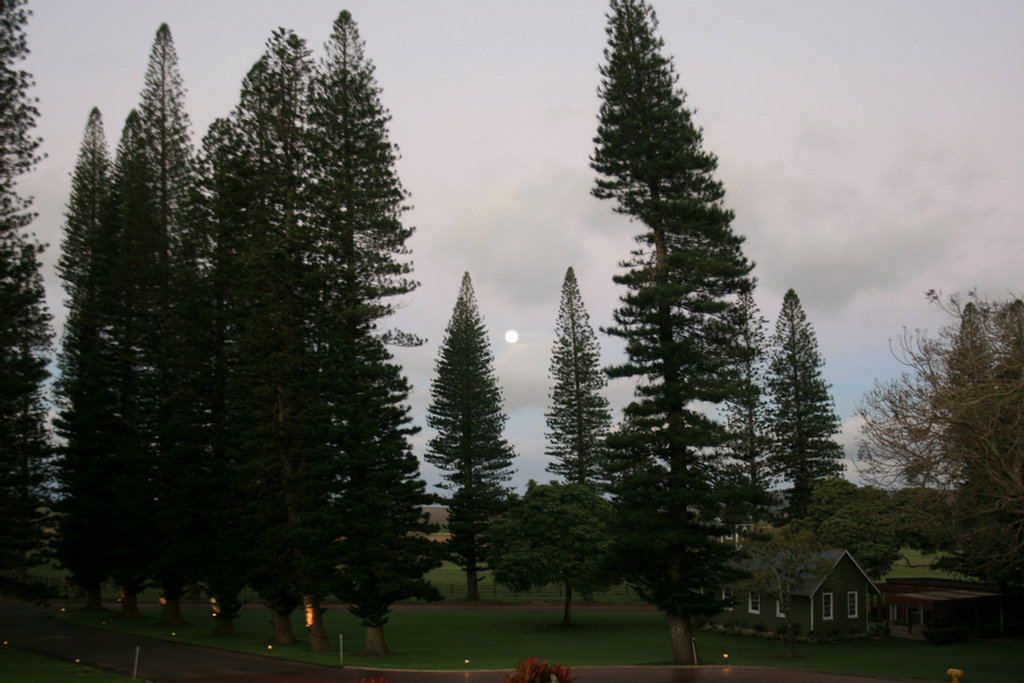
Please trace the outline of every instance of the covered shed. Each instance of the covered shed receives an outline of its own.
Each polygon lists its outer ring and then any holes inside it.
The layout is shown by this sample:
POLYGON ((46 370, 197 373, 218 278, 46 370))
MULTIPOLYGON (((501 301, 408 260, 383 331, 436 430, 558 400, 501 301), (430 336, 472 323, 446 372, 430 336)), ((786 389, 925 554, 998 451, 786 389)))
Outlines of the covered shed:
POLYGON ((950 627, 967 627, 976 635, 995 635, 1007 633, 1007 610, 1019 608, 1020 599, 1004 595, 995 586, 948 579, 926 578, 891 579, 881 585, 887 620, 891 628, 900 629, 905 628, 907 633, 912 633, 916 630, 950 627))

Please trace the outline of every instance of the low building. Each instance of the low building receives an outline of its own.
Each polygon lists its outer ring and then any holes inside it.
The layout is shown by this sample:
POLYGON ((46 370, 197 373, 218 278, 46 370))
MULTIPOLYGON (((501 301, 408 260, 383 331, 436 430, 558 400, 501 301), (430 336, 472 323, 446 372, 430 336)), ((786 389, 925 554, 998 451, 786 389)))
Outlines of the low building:
MULTIPOLYGON (((871 629, 869 621, 872 598, 882 593, 846 550, 832 549, 820 552, 819 556, 831 568, 826 576, 812 585, 802 586, 795 590, 791 600, 792 620, 801 634, 811 633, 822 636, 868 634, 871 629)), ((711 623, 759 631, 777 631, 784 627, 787 618, 775 597, 767 594, 752 592, 738 585, 722 589, 722 598, 733 601, 733 606, 709 619, 711 623)))
POLYGON ((1024 602, 1020 596, 1003 594, 995 586, 949 579, 927 578, 891 579, 880 586, 883 592, 886 618, 894 632, 915 633, 925 629, 953 627, 966 627, 974 636, 998 635, 1021 632, 1022 628, 1020 615, 1024 602))

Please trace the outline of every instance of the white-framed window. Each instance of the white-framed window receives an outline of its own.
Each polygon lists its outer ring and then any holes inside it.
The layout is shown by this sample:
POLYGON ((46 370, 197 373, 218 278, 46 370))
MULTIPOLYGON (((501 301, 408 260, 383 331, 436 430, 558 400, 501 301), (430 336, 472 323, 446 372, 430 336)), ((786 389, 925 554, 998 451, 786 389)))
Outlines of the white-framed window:
POLYGON ((722 600, 728 603, 724 609, 727 611, 733 611, 733 592, 731 588, 723 588, 721 594, 722 600))
POLYGON ((787 617, 785 612, 783 600, 777 598, 776 603, 776 617, 783 618, 787 617))
POLYGON ((833 620, 833 592, 822 593, 822 620, 833 620))
POLYGON ((760 599, 759 594, 755 593, 748 593, 748 612, 752 614, 760 614, 760 599))
POLYGON ((858 615, 859 596, 857 591, 849 591, 847 594, 847 614, 848 618, 856 618, 858 615))

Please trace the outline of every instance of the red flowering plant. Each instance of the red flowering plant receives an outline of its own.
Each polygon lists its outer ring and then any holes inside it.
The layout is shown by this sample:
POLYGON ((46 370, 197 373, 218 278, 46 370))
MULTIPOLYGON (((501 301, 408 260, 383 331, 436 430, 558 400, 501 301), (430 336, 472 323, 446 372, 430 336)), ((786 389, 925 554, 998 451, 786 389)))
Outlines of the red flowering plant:
POLYGON ((577 679, 569 667, 560 664, 550 665, 547 660, 540 663, 536 657, 530 656, 517 663, 512 674, 502 676, 504 683, 571 683, 577 679))

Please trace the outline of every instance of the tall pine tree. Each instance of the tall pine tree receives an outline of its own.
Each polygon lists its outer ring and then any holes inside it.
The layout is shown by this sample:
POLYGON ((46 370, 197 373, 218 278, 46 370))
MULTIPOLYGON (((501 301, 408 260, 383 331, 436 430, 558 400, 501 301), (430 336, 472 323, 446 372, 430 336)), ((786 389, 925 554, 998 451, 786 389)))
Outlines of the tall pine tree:
POLYGON ((0 5, 0 512, 3 516, 4 531, 0 533, 0 569, 23 569, 36 561, 31 558, 43 543, 44 468, 50 454, 43 386, 49 375, 47 367, 51 336, 39 261, 43 246, 24 231, 33 218, 29 200, 17 192, 17 180, 35 167, 40 140, 32 134, 38 113, 29 91, 32 85, 31 75, 17 66, 29 53, 23 30, 29 14, 21 0, 4 0, 0 5))
POLYGON ((330 410, 328 442, 334 454, 337 485, 328 506, 343 537, 327 570, 340 569, 332 588, 366 627, 366 654, 380 656, 390 653, 383 631, 392 602, 413 597, 437 597, 422 575, 440 561, 425 533, 431 529, 421 509, 430 501, 408 438, 415 433, 406 403, 409 386, 384 343, 377 324, 395 308, 394 298, 414 290, 406 242, 414 230, 401 222, 407 196, 394 169, 398 151, 389 141, 387 126, 390 117, 381 104, 372 66, 351 14, 340 12, 312 83, 308 133, 312 147, 309 219, 317 230, 318 240, 309 248, 317 263, 321 294, 314 331, 323 352, 317 360, 322 382, 318 388, 330 410))
POLYGON ((626 289, 609 332, 626 340, 626 362, 608 369, 610 376, 636 378, 635 400, 625 409, 628 426, 608 440, 617 481, 614 488, 617 559, 628 580, 667 616, 675 662, 693 662, 694 621, 725 606, 712 591, 701 591, 700 586, 725 585, 733 577, 732 548, 718 540, 725 534, 719 516, 723 500, 718 485, 724 467, 719 449, 728 437, 726 429, 699 406, 720 404, 734 393, 741 345, 736 297, 749 288, 751 264, 742 256, 742 239, 731 231, 732 213, 723 206, 724 188, 714 176, 718 160, 702 148, 702 136, 686 106, 671 60, 663 54, 654 11, 644 0, 612 0, 607 31, 609 40, 601 73, 599 125, 591 164, 597 175, 593 192, 598 198, 615 200, 615 211, 630 216, 643 230, 636 236, 637 247, 614 280, 626 289))
POLYGON ((490 526, 503 510, 508 494, 505 484, 512 476, 513 450, 502 435, 507 418, 503 411, 502 398, 493 369, 493 360, 469 274, 465 272, 436 364, 426 423, 438 433, 429 441, 426 461, 442 470, 443 481, 439 486, 449 492, 446 502, 449 508, 450 550, 456 562, 465 569, 467 578, 467 599, 479 600, 478 571, 485 566, 487 533, 490 526))
POLYGON ((546 453, 556 459, 546 468, 549 472, 561 476, 565 482, 582 484, 599 493, 603 486, 603 449, 611 418, 608 402, 602 392, 607 383, 600 366, 600 350, 581 296, 574 271, 570 266, 565 274, 549 373, 552 385, 546 418, 549 431, 547 437, 549 444, 546 453))
POLYGON ((733 488, 733 498, 726 513, 728 521, 741 525, 755 524, 763 520, 772 501, 769 491, 772 479, 768 463, 770 439, 768 434, 767 405, 765 394, 765 361, 768 348, 764 330, 766 322, 754 300, 753 291, 745 291, 739 297, 740 326, 742 343, 745 352, 740 363, 737 393, 724 405, 724 412, 730 435, 725 451, 731 460, 727 480, 733 488))
POLYGON ((247 176, 239 170, 246 168, 246 160, 237 145, 239 137, 232 121, 223 117, 212 122, 197 159, 197 185, 185 239, 194 245, 196 277, 191 290, 195 305, 192 335, 196 356, 192 368, 196 372, 194 402, 190 413, 200 419, 191 424, 194 441, 203 452, 201 474, 191 478, 203 497, 204 534, 192 540, 198 554, 197 579, 204 585, 214 608, 217 633, 234 633, 233 620, 241 608, 241 593, 248 584, 257 532, 254 516, 244 513, 249 509, 251 491, 243 466, 247 450, 240 445, 239 415, 232 409, 228 394, 229 373, 242 368, 237 362, 229 365, 232 340, 239 334, 231 312, 237 310, 234 284, 243 275, 235 270, 243 267, 239 255, 245 232, 241 228, 246 224, 247 176))
POLYGON ((161 289, 160 285, 162 238, 156 226, 149 157, 146 149, 141 116, 133 109, 126 119, 112 169, 111 222, 112 250, 107 278, 110 316, 105 330, 110 362, 106 378, 111 394, 112 419, 109 424, 113 463, 108 475, 115 495, 106 503, 112 507, 114 520, 108 532, 119 541, 112 547, 112 578, 122 587, 122 609, 124 616, 139 617, 137 597, 149 579, 157 543, 151 524, 156 515, 156 458, 160 398, 159 349, 161 344, 159 323, 161 289))
POLYGON ((148 162, 149 195, 155 215, 153 223, 154 273, 153 350, 156 400, 153 406, 154 486, 157 503, 155 525, 159 528, 162 540, 160 551, 154 556, 153 575, 162 590, 165 624, 183 624, 179 602, 187 584, 193 580, 199 546, 191 540, 205 533, 204 488, 201 484, 202 448, 195 432, 202 417, 193 410, 199 398, 196 326, 196 267, 187 218, 195 181, 189 118, 184 107, 184 85, 178 69, 178 59, 169 27, 164 23, 158 28, 152 45, 139 107, 142 142, 148 162))
POLYGON ((319 523, 331 475, 324 444, 325 416, 318 410, 317 373, 313 345, 313 313, 319 304, 311 277, 310 228, 307 217, 309 151, 305 135, 309 85, 314 65, 304 39, 281 28, 273 33, 263 54, 243 81, 240 100, 232 116, 233 152, 224 159, 229 176, 221 179, 233 194, 219 199, 221 211, 234 221, 223 226, 226 244, 238 250, 224 254, 224 267, 231 278, 226 316, 231 332, 227 345, 226 403, 230 410, 231 444, 244 481, 249 482, 247 520, 259 533, 253 548, 253 567, 248 580, 272 608, 276 645, 294 641, 288 616, 306 595, 312 617, 311 646, 323 649, 328 646, 317 603, 328 586, 315 565, 318 549, 331 547, 336 530, 319 523))
POLYGON ((72 575, 73 581, 87 593, 87 609, 101 610, 100 589, 112 570, 111 506, 105 504, 116 495, 109 476, 116 450, 115 399, 111 378, 114 357, 110 342, 113 309, 110 276, 115 246, 111 216, 111 164, 100 111, 94 108, 89 115, 71 183, 58 268, 66 295, 67 314, 58 361, 60 373, 55 386, 58 399, 58 413, 55 424, 63 442, 56 463, 56 481, 60 495, 56 506, 61 518, 56 547, 57 558, 72 575))
POLYGON ((769 419, 772 429, 771 462, 777 475, 792 486, 787 492, 787 511, 790 517, 799 518, 805 516, 815 482, 842 475, 842 447, 833 438, 842 428, 835 410, 829 386, 822 376, 823 360, 818 350, 816 337, 794 290, 788 289, 772 337, 767 385, 771 400, 769 419))

